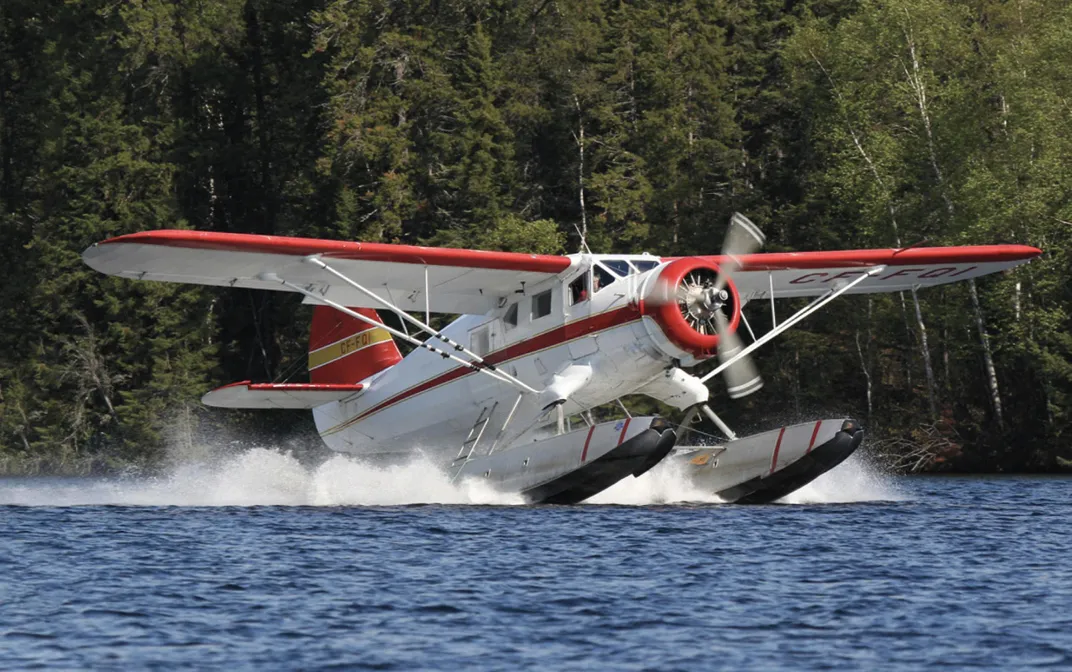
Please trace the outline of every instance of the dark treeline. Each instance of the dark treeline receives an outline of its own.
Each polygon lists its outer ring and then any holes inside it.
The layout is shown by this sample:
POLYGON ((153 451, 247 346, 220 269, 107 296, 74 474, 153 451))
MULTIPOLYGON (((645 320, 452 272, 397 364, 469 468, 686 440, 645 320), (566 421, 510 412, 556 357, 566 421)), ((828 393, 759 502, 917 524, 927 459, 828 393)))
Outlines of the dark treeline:
MULTIPOLYGON (((767 388, 740 403, 718 398, 728 420, 745 430, 805 416, 852 412, 908 467, 1046 469, 1068 456, 1072 418, 1072 222, 1072 7, 1064 0, 685 0, 422 0, 3 0, 0 20, 0 471, 77 471, 154 464, 168 439, 216 422, 283 430, 300 416, 209 413, 197 403, 201 392, 234 380, 302 380, 309 311, 296 296, 124 281, 96 274, 81 263, 80 251, 99 239, 145 229, 183 228, 546 252, 575 252, 583 230, 593 251, 717 253, 730 212, 744 211, 768 233, 770 251, 1014 242, 1043 247, 1045 257, 1006 274, 923 292, 843 299, 760 353, 767 388)), ((752 306, 752 326, 769 326, 767 306, 752 306)))

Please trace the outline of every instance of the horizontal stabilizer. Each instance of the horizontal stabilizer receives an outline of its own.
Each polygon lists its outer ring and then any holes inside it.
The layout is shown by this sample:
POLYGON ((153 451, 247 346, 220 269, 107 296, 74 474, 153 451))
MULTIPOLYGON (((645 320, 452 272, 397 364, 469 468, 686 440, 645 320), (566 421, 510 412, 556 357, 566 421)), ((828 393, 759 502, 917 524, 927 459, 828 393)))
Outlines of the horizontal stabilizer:
POLYGON ((268 383, 253 384, 249 380, 223 386, 207 393, 202 398, 202 402, 209 406, 228 408, 267 409, 310 409, 328 403, 345 399, 361 391, 364 386, 360 384, 336 384, 268 383))

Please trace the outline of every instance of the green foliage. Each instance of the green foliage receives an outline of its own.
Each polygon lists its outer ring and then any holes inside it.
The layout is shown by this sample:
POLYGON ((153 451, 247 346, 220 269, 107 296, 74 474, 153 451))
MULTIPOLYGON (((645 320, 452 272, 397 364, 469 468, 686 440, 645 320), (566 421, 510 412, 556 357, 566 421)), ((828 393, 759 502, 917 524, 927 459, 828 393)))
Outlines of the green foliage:
MULTIPOLYGON (((744 210, 769 233, 768 249, 827 249, 915 244, 1029 243, 1047 250, 1040 261, 980 282, 977 314, 963 285, 919 294, 942 429, 967 445, 968 465, 1018 469, 1050 467, 1072 438, 1072 140, 1068 132, 1072 8, 1058 0, 879 0, 728 3, 723 0, 406 1, 360 0, 6 1, 0 5, 0 321, 0 471, 90 471, 156 463, 166 442, 209 419, 197 398, 214 384, 249 378, 279 380, 303 371, 307 314, 293 296, 130 282, 98 275, 81 263, 80 251, 97 240, 133 231, 174 227, 552 253, 577 251, 581 229, 596 252, 716 253, 730 212, 744 210), (983 318, 1004 406, 1004 425, 993 408, 976 323, 983 318)), ((767 427, 773 418, 844 412, 867 416, 867 375, 873 383, 872 427, 906 437, 930 422, 921 335, 910 295, 844 300, 760 353, 767 389, 743 402, 727 402, 726 415, 743 427, 767 427)), ((292 416, 238 416, 248 427, 293 423, 292 416)), ((770 319, 762 305, 748 310, 757 329, 770 319)))

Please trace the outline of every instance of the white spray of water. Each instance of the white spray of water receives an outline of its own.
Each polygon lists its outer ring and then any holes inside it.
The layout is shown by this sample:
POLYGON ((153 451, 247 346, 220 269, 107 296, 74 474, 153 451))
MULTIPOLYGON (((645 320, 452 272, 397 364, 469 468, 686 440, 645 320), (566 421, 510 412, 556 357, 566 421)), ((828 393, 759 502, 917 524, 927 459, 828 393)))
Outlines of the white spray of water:
MULTIPOLYGON (((348 456, 334 455, 315 468, 304 465, 289 453, 257 447, 227 457, 213 459, 209 453, 177 463, 165 477, 131 479, 17 479, 0 483, 0 505, 55 506, 113 505, 152 506, 345 506, 371 506, 417 504, 466 504, 511 505, 524 503, 520 495, 498 492, 478 478, 455 483, 423 455, 399 466, 377 467, 348 456)), ((906 498, 888 477, 873 467, 861 456, 856 456, 782 500, 786 503, 803 504, 898 500, 906 498)), ((588 503, 635 505, 686 503, 721 503, 719 497, 692 484, 680 462, 665 462, 638 478, 629 477, 589 499, 588 503)))
POLYGON ((419 457, 406 464, 392 467, 375 467, 342 455, 333 456, 317 467, 306 467, 289 454, 263 448, 255 448, 221 460, 180 464, 167 476, 144 479, 89 480, 27 479, 0 485, 0 504, 40 506, 128 505, 137 506, 308 506, 437 504, 521 504, 521 497, 497 492, 484 483, 476 480, 452 484, 446 475, 425 458, 419 457))
POLYGON ((884 473, 868 461, 864 455, 856 453, 843 463, 810 483, 780 500, 784 503, 800 504, 843 503, 875 501, 903 501, 909 497, 896 485, 891 476, 884 473))
POLYGON ((632 505, 665 504, 688 502, 705 503, 721 503, 722 501, 714 494, 696 487, 686 474, 683 463, 664 461, 638 478, 629 476, 602 492, 588 499, 586 503, 632 505))
MULTIPOLYGON (((843 463, 780 501, 791 504, 847 503, 871 501, 897 501, 905 499, 905 495, 896 487, 891 478, 874 467, 863 456, 856 454, 843 463)), ((723 503, 716 495, 695 486, 685 473, 684 465, 679 462, 665 462, 638 478, 627 477, 615 485, 589 499, 587 503, 635 505, 685 503, 723 503)))

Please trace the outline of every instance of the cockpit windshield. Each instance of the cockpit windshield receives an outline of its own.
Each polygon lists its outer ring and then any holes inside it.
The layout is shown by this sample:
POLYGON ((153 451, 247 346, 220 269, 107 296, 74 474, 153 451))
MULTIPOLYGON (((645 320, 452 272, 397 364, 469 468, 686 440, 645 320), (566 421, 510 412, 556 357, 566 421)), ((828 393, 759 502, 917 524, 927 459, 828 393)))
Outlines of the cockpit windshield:
POLYGON ((599 263, 605 266, 606 268, 619 277, 626 277, 631 275, 642 274, 658 266, 660 262, 658 259, 645 259, 641 260, 633 259, 629 260, 621 259, 600 259, 599 263))
POLYGON ((602 260, 602 263, 606 265, 611 271, 620 277, 625 277, 631 274, 633 271, 628 262, 624 260, 602 260))
POLYGON ((634 259, 630 260, 622 259, 599 259, 592 267, 593 271, 592 292, 596 293, 607 286, 616 282, 621 278, 644 273, 659 266, 660 261, 656 258, 638 260, 634 259))
POLYGON ((593 265, 593 293, 597 293, 602 289, 614 283, 617 279, 613 274, 603 267, 601 263, 597 263, 593 265))

